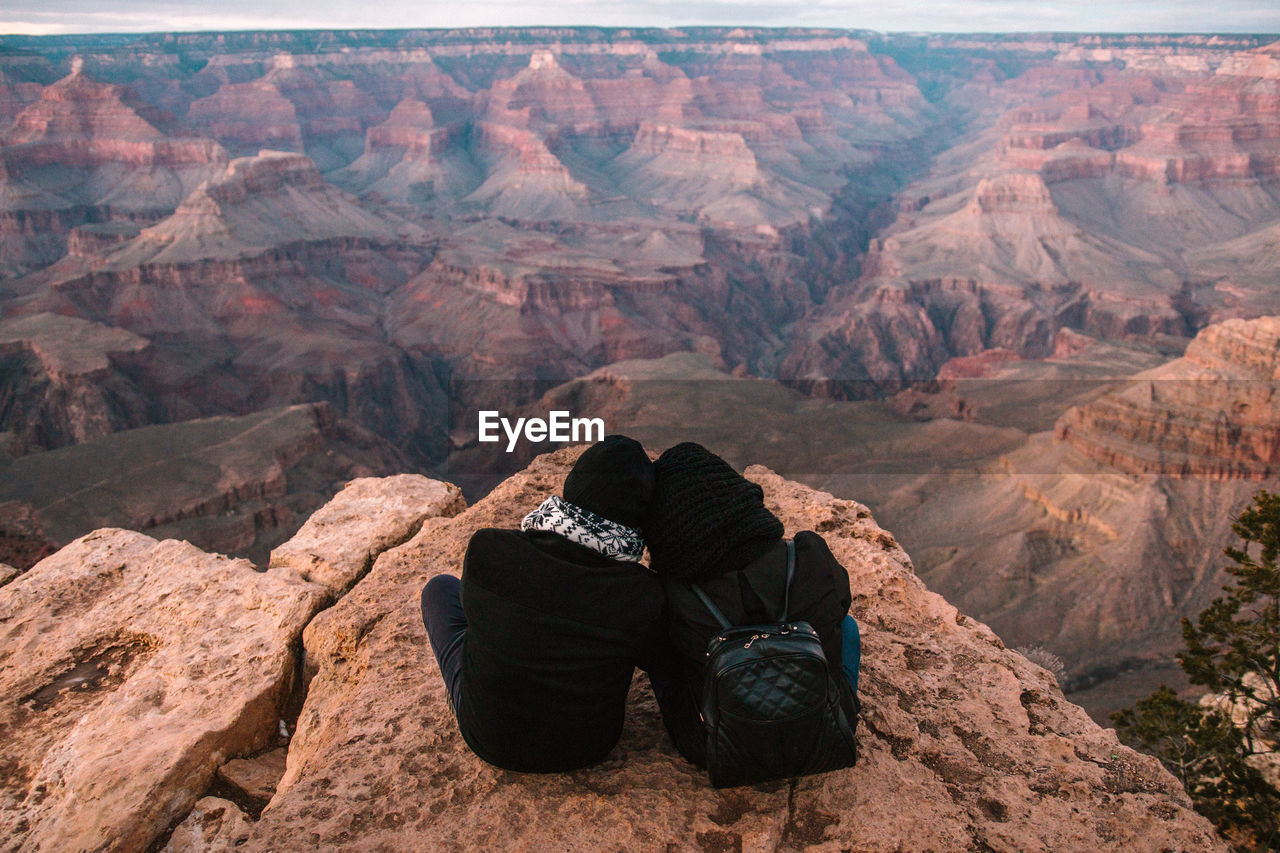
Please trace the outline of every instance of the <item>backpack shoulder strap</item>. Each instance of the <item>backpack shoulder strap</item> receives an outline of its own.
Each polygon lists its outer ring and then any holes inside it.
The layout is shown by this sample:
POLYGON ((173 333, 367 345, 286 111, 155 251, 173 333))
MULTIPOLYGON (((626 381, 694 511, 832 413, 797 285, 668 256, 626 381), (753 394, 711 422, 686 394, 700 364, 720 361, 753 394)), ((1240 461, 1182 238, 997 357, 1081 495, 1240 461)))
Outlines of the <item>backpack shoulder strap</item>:
POLYGON ((787 557, 786 574, 782 611, 779 617, 779 621, 783 622, 788 621, 789 615, 789 595, 795 567, 795 544, 793 539, 785 540, 787 557))
MULTIPOLYGON (((786 574, 782 610, 777 621, 786 622, 789 617, 789 596, 795 568, 795 544, 792 538, 785 541, 787 559, 786 564, 786 574)), ((728 629, 734 627, 711 600, 700 586, 696 583, 689 586, 720 625, 722 629, 728 629)))
POLYGON ((695 583, 690 585, 692 589, 704 605, 720 625, 722 629, 726 630, 733 627, 723 614, 713 603, 699 585, 695 583))

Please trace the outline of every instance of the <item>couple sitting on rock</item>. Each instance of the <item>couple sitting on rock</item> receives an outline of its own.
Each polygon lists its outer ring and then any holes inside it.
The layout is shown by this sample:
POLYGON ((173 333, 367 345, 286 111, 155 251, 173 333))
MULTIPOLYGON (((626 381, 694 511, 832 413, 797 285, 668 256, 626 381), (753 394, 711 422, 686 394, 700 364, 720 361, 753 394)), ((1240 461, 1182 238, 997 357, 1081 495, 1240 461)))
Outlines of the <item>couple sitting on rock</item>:
POLYGON ((857 625, 848 613, 851 602, 848 575, 817 533, 803 532, 787 543, 781 522, 764 506, 762 489, 735 472, 724 460, 693 442, 673 446, 652 463, 638 442, 616 434, 586 449, 565 479, 562 498, 552 496, 524 518, 520 530, 481 529, 470 539, 460 577, 435 576, 422 591, 422 615, 463 739, 479 757, 499 767, 526 772, 562 772, 601 762, 618 742, 635 666, 647 672, 666 727, 681 755, 700 767, 707 765, 707 728, 702 717, 708 644, 724 625, 699 596, 706 596, 728 622, 740 626, 782 618, 806 622, 817 632, 842 713, 854 722, 860 649, 857 625), (651 569, 640 563, 646 543, 651 555, 651 569))

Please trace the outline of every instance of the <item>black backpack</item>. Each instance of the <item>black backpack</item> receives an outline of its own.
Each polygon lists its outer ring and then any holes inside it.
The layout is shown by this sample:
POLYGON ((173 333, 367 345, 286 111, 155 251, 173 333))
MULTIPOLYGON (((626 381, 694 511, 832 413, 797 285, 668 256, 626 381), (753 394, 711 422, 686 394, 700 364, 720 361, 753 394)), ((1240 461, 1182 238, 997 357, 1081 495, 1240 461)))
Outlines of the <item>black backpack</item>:
POLYGON ((818 634, 808 622, 788 620, 789 594, 795 566, 795 542, 787 540, 786 587, 778 623, 733 627, 697 584, 691 588, 721 625, 721 632, 708 643, 701 710, 707 736, 707 766, 713 786, 728 787, 830 771, 854 765, 856 758, 855 730, 856 711, 849 715, 840 701, 840 688, 830 674, 818 634))

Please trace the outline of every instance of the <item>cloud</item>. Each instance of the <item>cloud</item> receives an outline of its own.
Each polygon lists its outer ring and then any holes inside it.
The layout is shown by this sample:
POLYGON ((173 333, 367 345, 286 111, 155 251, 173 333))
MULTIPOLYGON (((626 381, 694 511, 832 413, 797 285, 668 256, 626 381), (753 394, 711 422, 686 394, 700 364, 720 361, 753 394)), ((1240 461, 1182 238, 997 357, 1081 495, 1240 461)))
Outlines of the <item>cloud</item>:
POLYGON ((1198 0, 1116 0, 1106 4, 1047 0, 930 0, 893 4, 877 0, 563 0, 470 0, 466 3, 407 0, 385 0, 376 4, 356 4, 340 0, 315 0, 306 4, 276 0, 225 0, 215 5, 203 0, 120 0, 110 3, 81 0, 6 0, 0 32, 44 34, 63 32, 132 32, 166 30, 205 30, 439 27, 560 25, 633 26, 751 25, 758 26, 824 26, 892 31, 1177 31, 1280 32, 1280 5, 1273 0, 1221 0, 1210 5, 1198 0))
POLYGON ((8 20, 0 20, 0 33, 47 35, 75 33, 134 32, 215 30, 225 31, 294 28, 326 28, 334 25, 322 17, 307 18, 293 14, 254 14, 230 1, 224 8, 215 10, 206 5, 190 4, 191 8, 183 8, 183 4, 173 4, 168 8, 138 8, 116 11, 95 11, 71 13, 47 6, 27 11, 12 7, 4 11, 8 20))

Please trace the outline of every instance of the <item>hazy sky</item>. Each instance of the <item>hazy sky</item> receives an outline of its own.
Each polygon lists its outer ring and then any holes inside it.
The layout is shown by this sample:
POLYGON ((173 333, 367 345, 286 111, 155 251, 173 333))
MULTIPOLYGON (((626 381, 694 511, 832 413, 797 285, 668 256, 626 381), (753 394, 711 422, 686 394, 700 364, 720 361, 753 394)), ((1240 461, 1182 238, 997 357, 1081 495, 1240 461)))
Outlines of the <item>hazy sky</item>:
POLYGON ((1280 0, 1116 0, 1106 3, 1053 0, 927 0, 894 3, 883 0, 749 0, 740 3, 717 0, 455 0, 375 0, 371 2, 254 0, 4 0, 0 7, 0 33, 129 32, 167 30, 322 28, 451 27, 513 25, 687 26, 696 25, 821 26, 875 29, 885 31, 1016 31, 1231 32, 1280 33, 1280 0))

